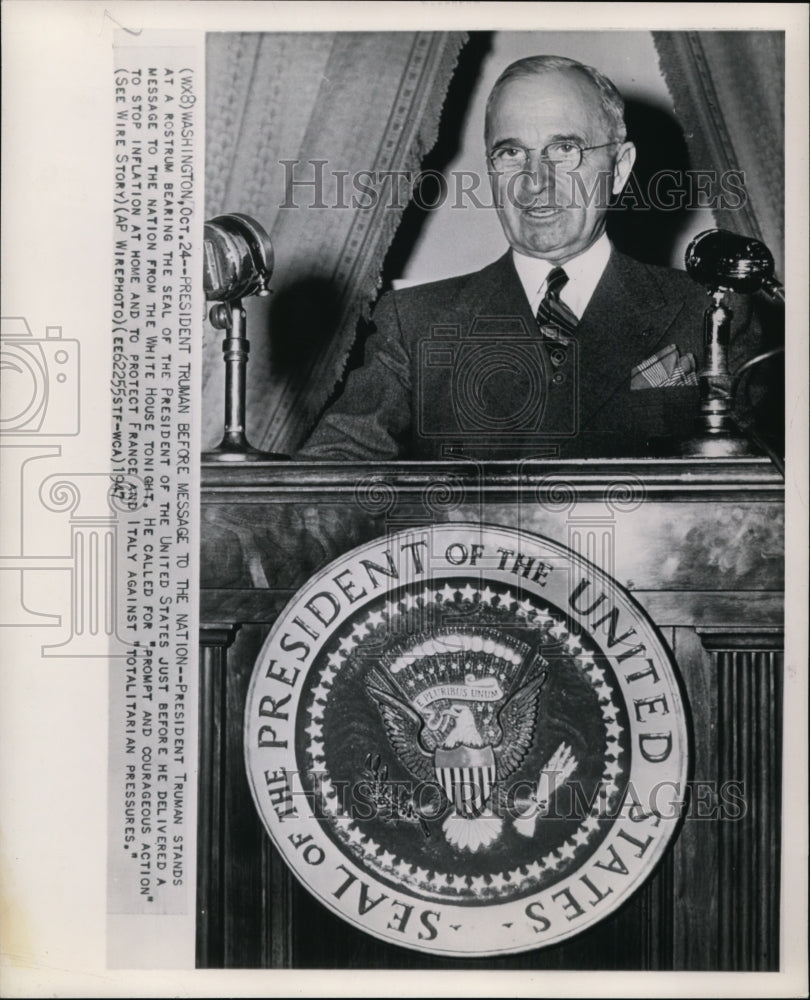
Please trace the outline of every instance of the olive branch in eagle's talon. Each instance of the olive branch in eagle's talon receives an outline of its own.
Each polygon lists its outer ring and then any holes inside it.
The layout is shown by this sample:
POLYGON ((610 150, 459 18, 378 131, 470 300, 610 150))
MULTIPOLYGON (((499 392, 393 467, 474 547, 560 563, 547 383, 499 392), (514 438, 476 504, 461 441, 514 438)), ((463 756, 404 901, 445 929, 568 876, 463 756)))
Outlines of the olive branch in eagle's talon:
POLYGON ((537 819, 548 814, 551 799, 557 790, 565 784, 575 771, 578 764, 571 747, 562 742, 539 774, 536 788, 531 796, 528 809, 514 819, 514 826, 517 832, 527 837, 534 836, 537 819))
POLYGON ((393 820, 414 824, 418 824, 425 838, 430 839, 430 830, 423 817, 417 814, 412 796, 409 796, 405 788, 397 788, 395 784, 388 779, 388 765, 382 762, 380 755, 376 753, 367 753, 365 760, 365 764, 362 774, 369 787, 369 796, 375 807, 393 820))

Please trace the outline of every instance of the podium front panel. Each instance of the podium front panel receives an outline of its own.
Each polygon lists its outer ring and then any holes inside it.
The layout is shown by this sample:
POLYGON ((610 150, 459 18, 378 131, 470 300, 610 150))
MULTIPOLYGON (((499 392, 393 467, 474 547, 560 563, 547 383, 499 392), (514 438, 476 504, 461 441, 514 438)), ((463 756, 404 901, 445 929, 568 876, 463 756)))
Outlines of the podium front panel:
POLYGON ((784 511, 782 482, 763 459, 688 462, 569 462, 483 465, 458 463, 344 465, 272 464, 203 467, 198 895, 198 963, 201 967, 650 970, 775 970, 779 962, 784 511), (490 958, 448 958, 400 948, 364 933, 328 911, 296 881, 265 831, 248 789, 243 742, 245 704, 252 672, 267 633, 296 591, 331 561, 367 542, 407 530, 456 523, 498 526, 551 540, 603 570, 646 611, 675 659, 683 687, 689 733, 689 799, 684 820, 654 872, 618 910, 586 930, 556 945, 490 958))

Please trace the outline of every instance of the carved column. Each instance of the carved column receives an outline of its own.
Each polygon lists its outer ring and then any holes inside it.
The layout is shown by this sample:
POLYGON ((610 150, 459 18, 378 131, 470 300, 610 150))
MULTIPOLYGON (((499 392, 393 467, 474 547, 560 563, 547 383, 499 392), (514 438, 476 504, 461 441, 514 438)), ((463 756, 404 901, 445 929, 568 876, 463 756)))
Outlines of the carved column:
POLYGON ((727 819, 720 824, 718 849, 719 857, 719 956, 721 969, 740 971, 778 970, 779 962, 780 858, 781 802, 781 707, 783 660, 783 637, 780 629, 727 631, 699 630, 704 645, 716 659, 718 710, 718 777, 721 784, 733 782, 741 784, 745 809, 740 819, 727 819))
POLYGON ((240 626, 232 624, 202 624, 200 628, 199 750, 198 805, 197 932, 196 949, 198 968, 222 967, 224 963, 224 833, 223 785, 224 779, 223 752, 226 733, 226 684, 227 652, 240 626))

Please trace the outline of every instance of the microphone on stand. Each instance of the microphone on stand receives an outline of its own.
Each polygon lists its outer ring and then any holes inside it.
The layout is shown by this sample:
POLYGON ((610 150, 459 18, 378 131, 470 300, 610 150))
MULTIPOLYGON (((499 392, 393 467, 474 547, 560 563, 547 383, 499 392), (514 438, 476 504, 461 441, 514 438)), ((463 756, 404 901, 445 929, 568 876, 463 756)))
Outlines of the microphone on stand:
POLYGON ((255 220, 243 214, 234 213, 216 217, 204 224, 204 250, 203 281, 206 300, 216 303, 210 308, 209 317, 213 327, 226 331, 222 346, 225 368, 225 417, 223 438, 217 448, 202 455, 204 461, 229 462, 273 460, 287 459, 286 455, 264 452, 252 447, 246 438, 246 379, 249 344, 246 335, 246 316, 241 299, 253 295, 263 297, 269 294, 268 285, 274 265, 274 252, 269 236, 255 220))
MULTIPOLYGON (((774 275, 774 261, 769 249, 759 240, 718 229, 701 232, 688 246, 685 256, 686 270, 693 279, 708 288, 713 303, 704 312, 704 360, 698 375, 701 402, 694 435, 683 444, 682 453, 687 456, 710 457, 751 456, 757 454, 732 417, 734 394, 742 376, 755 365, 780 352, 783 348, 766 352, 750 360, 733 375, 728 370, 728 350, 732 313, 725 300, 726 291, 752 295, 761 290, 774 301, 785 304, 784 289, 774 275)), ((752 432, 757 443, 762 444, 752 432)))

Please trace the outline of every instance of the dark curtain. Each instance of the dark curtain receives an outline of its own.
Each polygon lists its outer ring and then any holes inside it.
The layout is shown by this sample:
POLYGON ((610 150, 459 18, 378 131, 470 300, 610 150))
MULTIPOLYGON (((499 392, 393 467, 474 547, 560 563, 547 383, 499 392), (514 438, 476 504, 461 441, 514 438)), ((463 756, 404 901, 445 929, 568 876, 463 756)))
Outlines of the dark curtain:
POLYGON ((663 75, 673 98, 675 113, 684 129, 692 168, 714 170, 719 175, 726 171, 743 171, 746 200, 740 208, 718 206, 714 213, 719 227, 763 239, 775 257, 777 274, 782 277, 784 264, 784 33, 759 31, 653 33, 663 75))

